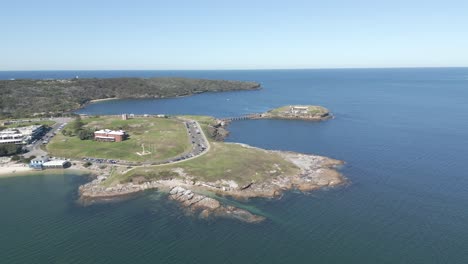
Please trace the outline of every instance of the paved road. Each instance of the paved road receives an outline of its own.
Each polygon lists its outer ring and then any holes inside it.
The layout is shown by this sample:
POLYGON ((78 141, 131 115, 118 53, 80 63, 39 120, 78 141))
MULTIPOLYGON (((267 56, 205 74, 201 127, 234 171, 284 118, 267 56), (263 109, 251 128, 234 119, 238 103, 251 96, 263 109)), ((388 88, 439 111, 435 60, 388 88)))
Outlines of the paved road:
POLYGON ((158 165, 180 162, 197 157, 203 154, 209 150, 210 146, 208 141, 201 127, 197 121, 191 120, 185 120, 184 122, 188 133, 189 139, 192 144, 192 149, 187 153, 182 154, 172 158, 155 163, 151 162, 143 163, 149 165, 149 164, 158 165))
POLYGON ((46 142, 50 141, 55 134, 56 133, 61 132, 58 130, 60 130, 68 123, 74 119, 71 118, 53 118, 49 120, 51 120, 56 122, 53 126, 52 124, 52 129, 34 143, 31 144, 26 147, 30 151, 26 153, 23 156, 27 158, 33 156, 34 156, 38 157, 48 155, 46 154, 48 153, 41 149, 41 146, 46 142))

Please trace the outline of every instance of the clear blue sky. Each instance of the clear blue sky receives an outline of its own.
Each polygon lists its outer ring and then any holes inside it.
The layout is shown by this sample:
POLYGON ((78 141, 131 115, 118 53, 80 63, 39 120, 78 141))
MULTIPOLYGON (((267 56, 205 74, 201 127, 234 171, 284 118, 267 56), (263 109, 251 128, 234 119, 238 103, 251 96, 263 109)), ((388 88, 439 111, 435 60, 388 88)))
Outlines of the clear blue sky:
POLYGON ((2 0, 0 7, 0 70, 71 70, 116 69, 237 69, 399 67, 468 66, 468 1, 396 0, 391 1, 369 0, 360 1, 338 0, 317 1, 275 0, 265 1, 179 0, 87 1, 44 0, 40 1, 2 0))

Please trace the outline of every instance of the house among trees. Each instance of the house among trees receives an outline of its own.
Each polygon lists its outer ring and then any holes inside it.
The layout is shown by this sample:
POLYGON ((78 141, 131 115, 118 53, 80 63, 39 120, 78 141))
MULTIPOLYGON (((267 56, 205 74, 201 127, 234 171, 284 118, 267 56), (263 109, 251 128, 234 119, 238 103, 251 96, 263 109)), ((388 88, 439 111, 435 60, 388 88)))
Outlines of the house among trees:
POLYGON ((116 131, 108 129, 102 129, 104 130, 99 130, 94 132, 94 138, 96 141, 111 142, 120 142, 126 139, 128 135, 124 130, 120 130, 116 131))

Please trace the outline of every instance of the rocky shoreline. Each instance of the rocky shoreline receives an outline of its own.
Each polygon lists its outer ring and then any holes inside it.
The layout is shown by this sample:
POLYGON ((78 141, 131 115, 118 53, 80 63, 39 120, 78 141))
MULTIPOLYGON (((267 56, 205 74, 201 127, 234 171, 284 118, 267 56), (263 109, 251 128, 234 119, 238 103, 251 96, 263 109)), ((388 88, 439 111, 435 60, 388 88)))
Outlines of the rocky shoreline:
POLYGON ((312 121, 325 121, 333 118, 333 115, 330 113, 325 114, 327 115, 313 116, 309 117, 293 116, 274 116, 267 114, 269 113, 265 113, 256 119, 269 119, 288 120, 293 120, 312 121))
POLYGON ((230 180, 219 180, 215 182, 207 182, 199 181, 179 170, 175 171, 181 176, 170 179, 139 182, 132 182, 108 186, 102 185, 108 176, 102 174, 92 181, 79 187, 80 200, 87 202, 94 200, 117 198, 141 192, 147 190, 157 190, 168 193, 169 199, 176 201, 190 214, 197 215, 201 218, 207 218, 211 216, 230 218, 250 223, 257 223, 266 219, 262 216, 255 215, 245 210, 224 204, 214 198, 209 197, 206 193, 210 193, 223 196, 227 196, 237 199, 245 199, 258 197, 267 198, 279 197, 284 191, 295 190, 306 192, 321 188, 337 186, 345 182, 344 177, 335 169, 344 162, 325 157, 289 152, 263 150, 269 152, 276 153, 295 164, 301 171, 295 175, 282 175, 263 182, 253 182, 242 185, 230 180))

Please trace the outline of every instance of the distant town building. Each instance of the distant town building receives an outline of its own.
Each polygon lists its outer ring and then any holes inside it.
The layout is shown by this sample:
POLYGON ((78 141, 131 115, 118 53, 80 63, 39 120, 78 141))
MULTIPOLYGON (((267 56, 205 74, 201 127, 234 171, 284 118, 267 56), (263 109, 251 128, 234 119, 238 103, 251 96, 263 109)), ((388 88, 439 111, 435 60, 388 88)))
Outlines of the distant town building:
POLYGON ((33 140, 39 137, 44 130, 44 126, 40 125, 35 125, 31 126, 14 128, 8 128, 0 131, 0 144, 27 144, 33 140))
POLYGON ((122 120, 127 120, 128 119, 128 115, 126 114, 122 114, 122 120))
POLYGON ((102 130, 99 130, 94 132, 94 137, 96 141, 115 142, 120 142, 126 139, 127 135, 126 131, 120 130, 117 131, 106 129, 102 130))

